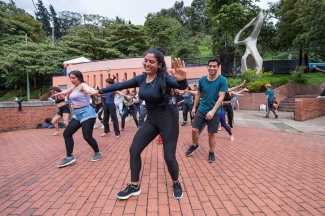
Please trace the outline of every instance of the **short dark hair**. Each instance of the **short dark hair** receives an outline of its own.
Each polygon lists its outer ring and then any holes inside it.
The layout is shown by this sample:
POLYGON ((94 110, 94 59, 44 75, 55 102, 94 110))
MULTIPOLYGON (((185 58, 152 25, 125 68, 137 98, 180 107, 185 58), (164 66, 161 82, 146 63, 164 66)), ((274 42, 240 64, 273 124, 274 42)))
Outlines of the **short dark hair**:
POLYGON ((57 87, 53 86, 49 88, 50 92, 52 89, 54 91, 61 92, 61 89, 57 87))
POLYGON ((80 82, 83 83, 85 82, 83 78, 83 74, 78 70, 73 70, 75 71, 71 71, 69 74, 69 78, 71 74, 75 75, 80 82))
POLYGON ((107 78, 105 81, 110 84, 114 84, 115 82, 116 77, 113 75, 113 78, 107 78))
POLYGON ((220 61, 219 57, 215 57, 211 59, 208 61, 208 65, 210 62, 217 62, 218 67, 220 65, 220 61))

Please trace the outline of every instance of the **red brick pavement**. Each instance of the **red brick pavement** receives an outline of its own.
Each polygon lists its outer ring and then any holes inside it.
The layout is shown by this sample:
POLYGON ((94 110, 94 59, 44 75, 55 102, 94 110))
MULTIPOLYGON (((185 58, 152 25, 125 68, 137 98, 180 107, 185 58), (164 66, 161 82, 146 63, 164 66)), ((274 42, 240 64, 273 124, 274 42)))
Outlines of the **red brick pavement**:
POLYGON ((59 169, 55 166, 65 155, 64 141, 62 136, 53 137, 51 129, 26 130, 0 133, 1 152, 0 157, 0 215, 165 215, 321 215, 325 215, 325 142, 324 138, 251 128, 239 127, 234 128, 235 141, 230 141, 224 129, 217 134, 216 163, 209 164, 207 160, 208 152, 207 132, 202 133, 199 140, 200 148, 192 157, 186 157, 185 152, 191 142, 191 126, 181 127, 177 151, 177 157, 180 169, 180 178, 184 193, 183 198, 178 201, 172 197, 172 183, 163 159, 162 145, 158 145, 155 139, 142 153, 141 187, 142 193, 125 201, 116 199, 116 193, 125 188, 130 178, 128 149, 136 129, 133 122, 128 122, 120 138, 116 138, 112 132, 106 137, 100 137, 102 129, 95 129, 94 133, 104 157, 96 162, 91 162, 93 152, 83 139, 80 130, 75 135, 75 147, 74 154, 77 160, 74 165, 59 169))

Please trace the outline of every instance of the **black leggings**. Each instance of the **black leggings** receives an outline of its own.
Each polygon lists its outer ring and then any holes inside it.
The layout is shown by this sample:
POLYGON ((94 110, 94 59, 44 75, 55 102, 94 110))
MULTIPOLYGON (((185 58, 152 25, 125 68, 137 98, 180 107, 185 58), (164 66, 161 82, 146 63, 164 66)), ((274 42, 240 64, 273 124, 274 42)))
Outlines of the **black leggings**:
POLYGON ((222 105, 225 113, 227 112, 228 116, 228 123, 231 128, 233 128, 233 109, 231 105, 231 103, 226 103, 228 104, 224 104, 222 105))
POLYGON ((96 120, 96 118, 91 118, 81 123, 77 120, 73 118, 69 123, 65 130, 63 134, 65 141, 67 156, 72 156, 74 144, 73 135, 80 127, 82 127, 82 131, 83 137, 87 142, 93 149, 95 152, 99 152, 99 149, 96 140, 92 137, 93 131, 93 127, 96 120))
POLYGON ((152 110, 148 110, 147 115, 147 119, 137 131, 132 142, 132 144, 129 150, 130 154, 131 180, 131 182, 139 182, 139 175, 141 168, 141 153, 150 142, 159 134, 161 134, 163 141, 163 145, 164 157, 168 170, 173 181, 177 181, 179 176, 179 168, 178 163, 176 159, 176 149, 179 132, 179 127, 177 115, 175 109, 172 105, 168 105, 161 108, 158 108, 154 111, 152 110))

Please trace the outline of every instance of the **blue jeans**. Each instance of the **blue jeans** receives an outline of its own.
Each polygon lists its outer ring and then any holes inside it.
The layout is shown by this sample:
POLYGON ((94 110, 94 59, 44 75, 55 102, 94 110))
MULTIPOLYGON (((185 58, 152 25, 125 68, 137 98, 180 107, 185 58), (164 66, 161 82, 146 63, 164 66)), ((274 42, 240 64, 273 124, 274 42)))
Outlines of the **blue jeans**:
POLYGON ((140 107, 140 111, 139 120, 138 127, 140 128, 143 123, 145 118, 147 114, 147 112, 146 105, 141 104, 140 107))

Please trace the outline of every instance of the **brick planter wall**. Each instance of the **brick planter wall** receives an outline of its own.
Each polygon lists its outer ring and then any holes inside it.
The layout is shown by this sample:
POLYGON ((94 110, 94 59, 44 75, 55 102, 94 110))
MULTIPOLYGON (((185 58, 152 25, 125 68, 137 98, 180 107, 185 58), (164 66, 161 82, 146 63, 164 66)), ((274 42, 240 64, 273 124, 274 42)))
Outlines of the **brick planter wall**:
MULTIPOLYGON (((324 84, 321 86, 307 86, 299 84, 288 84, 275 89, 274 88, 275 98, 280 101, 280 105, 282 100, 289 96, 298 95, 319 95, 325 87, 324 84)), ((265 101, 265 93, 245 93, 245 96, 239 96, 238 98, 239 104, 239 108, 245 110, 259 110, 260 104, 263 104, 265 101)))
POLYGON ((295 99, 295 120, 298 121, 303 121, 311 119, 325 115, 325 98, 298 98, 300 99, 295 99))
POLYGON ((4 102, 0 103, 0 132, 6 131, 26 129, 35 129, 37 126, 37 124, 45 124, 45 118, 52 118, 56 113, 57 107, 54 102, 47 102, 35 101, 33 102, 22 102, 22 111, 18 111, 18 103, 14 102, 4 102))

